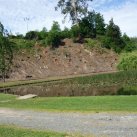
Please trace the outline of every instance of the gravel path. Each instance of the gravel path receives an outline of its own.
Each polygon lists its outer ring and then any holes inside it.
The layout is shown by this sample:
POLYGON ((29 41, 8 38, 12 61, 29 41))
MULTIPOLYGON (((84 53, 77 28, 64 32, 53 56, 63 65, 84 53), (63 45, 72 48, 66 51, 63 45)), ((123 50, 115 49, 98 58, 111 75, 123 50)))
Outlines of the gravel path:
POLYGON ((104 136, 104 135, 110 137, 137 137, 137 114, 133 113, 124 113, 126 114, 118 113, 113 114, 111 113, 93 113, 89 114, 73 113, 61 113, 45 112, 25 111, 6 109, 0 108, 0 124, 13 124, 19 126, 36 129, 47 130, 51 130, 61 132, 74 133, 89 134, 93 134, 97 136, 97 137, 104 136))

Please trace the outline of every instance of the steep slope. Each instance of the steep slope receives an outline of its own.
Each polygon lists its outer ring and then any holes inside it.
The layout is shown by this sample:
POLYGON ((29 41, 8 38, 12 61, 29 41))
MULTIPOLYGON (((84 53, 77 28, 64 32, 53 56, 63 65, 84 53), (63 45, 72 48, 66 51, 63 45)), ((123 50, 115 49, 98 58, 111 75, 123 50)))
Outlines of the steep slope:
POLYGON ((118 56, 113 51, 107 50, 106 49, 102 52, 99 51, 95 49, 93 50, 89 50, 85 48, 82 44, 74 43, 70 39, 66 39, 62 42, 64 42, 64 46, 60 46, 60 47, 54 50, 52 50, 49 48, 43 48, 36 44, 35 47, 33 54, 28 54, 27 52, 23 52, 23 51, 15 55, 14 56, 14 63, 12 68, 11 79, 18 80, 29 78, 44 78, 50 76, 54 76, 71 75, 76 74, 93 73, 115 71, 116 69, 116 65, 118 56))

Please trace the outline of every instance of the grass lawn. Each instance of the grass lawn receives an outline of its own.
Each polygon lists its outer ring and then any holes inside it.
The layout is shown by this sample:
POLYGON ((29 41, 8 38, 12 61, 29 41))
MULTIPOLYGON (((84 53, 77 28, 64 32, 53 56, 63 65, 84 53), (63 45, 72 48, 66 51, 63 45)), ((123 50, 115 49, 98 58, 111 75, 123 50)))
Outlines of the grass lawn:
POLYGON ((48 131, 35 130, 23 128, 14 126, 0 125, 0 137, 96 137, 93 135, 82 135, 77 133, 71 134, 60 133, 56 132, 48 131))
POLYGON ((51 132, 41 131, 31 130, 29 129, 19 128, 12 126, 6 126, 0 125, 0 137, 65 137, 68 135, 61 133, 51 132))
POLYGON ((116 111, 133 112, 137 112, 137 96, 100 96, 82 97, 48 97, 38 98, 26 100, 16 100, 14 95, 8 95, 0 94, 0 107, 8 108, 25 109, 37 110, 60 111, 67 111, 86 112, 101 112, 116 111), (10 100, 9 102, 7 101, 10 100))

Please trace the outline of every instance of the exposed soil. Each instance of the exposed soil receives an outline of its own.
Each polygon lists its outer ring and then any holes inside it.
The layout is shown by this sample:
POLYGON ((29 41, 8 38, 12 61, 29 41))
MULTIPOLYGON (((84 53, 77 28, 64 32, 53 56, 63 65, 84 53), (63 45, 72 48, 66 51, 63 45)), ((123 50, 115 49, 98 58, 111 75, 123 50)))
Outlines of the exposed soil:
POLYGON ((43 78, 51 76, 61 76, 79 74, 105 72, 115 71, 116 69, 116 65, 118 57, 113 51, 107 50, 96 50, 98 49, 90 50, 86 49, 83 45, 84 44, 73 43, 71 39, 66 39, 62 42, 64 42, 64 46, 60 46, 60 47, 54 50, 52 50, 49 48, 40 47, 40 46, 36 44, 32 54, 26 52, 26 51, 15 54, 13 63, 12 72, 10 76, 10 80, 19 80, 28 79, 43 78))
POLYGON ((57 112, 59 113, 45 112, 24 111, 20 111, 8 109, 4 109, 0 108, 0 124, 10 124, 24 127, 28 128, 44 130, 51 130, 61 132, 74 133, 78 133, 86 135, 95 135, 95 137, 136 137, 137 135, 137 114, 133 113, 127 113, 125 114, 121 112, 122 113, 94 113, 88 114, 74 113, 65 113, 57 112))

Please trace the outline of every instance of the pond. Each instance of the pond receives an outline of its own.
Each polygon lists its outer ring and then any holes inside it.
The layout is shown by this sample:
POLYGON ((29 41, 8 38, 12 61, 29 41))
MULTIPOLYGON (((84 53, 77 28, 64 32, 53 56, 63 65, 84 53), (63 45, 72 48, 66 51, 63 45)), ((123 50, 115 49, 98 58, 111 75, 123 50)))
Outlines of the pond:
POLYGON ((0 92, 3 93, 18 95, 22 95, 31 94, 35 94, 41 97, 51 97, 68 96, 93 96, 110 95, 116 95, 117 93, 117 92, 122 88, 118 86, 102 87, 94 87, 88 84, 81 85, 79 84, 57 84, 53 83, 55 84, 44 84, 34 85, 22 86, 10 88, 2 89, 0 89, 0 92))

